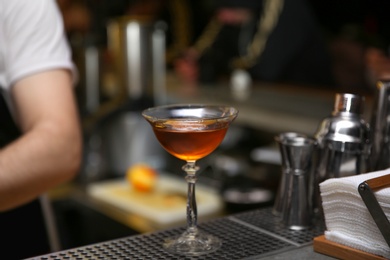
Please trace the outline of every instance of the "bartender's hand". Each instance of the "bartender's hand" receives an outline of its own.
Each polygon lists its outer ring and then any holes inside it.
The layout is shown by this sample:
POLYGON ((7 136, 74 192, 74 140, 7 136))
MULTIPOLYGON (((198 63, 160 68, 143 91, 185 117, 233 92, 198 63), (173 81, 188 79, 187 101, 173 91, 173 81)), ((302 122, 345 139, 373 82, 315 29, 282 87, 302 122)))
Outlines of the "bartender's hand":
MULTIPOLYGON (((175 70, 178 75, 184 82, 189 83, 194 83, 198 82, 199 76, 199 72, 198 61, 201 55, 195 49, 191 48, 181 57, 174 62, 175 70)), ((244 24, 248 22, 253 18, 253 14, 252 10, 245 8, 219 8, 215 14, 216 18, 220 23, 224 24, 235 25, 239 25, 244 24)))
POLYGON ((179 58, 176 60, 174 64, 175 70, 179 78, 183 80, 186 83, 193 84, 191 83, 196 83, 198 80, 199 75, 198 62, 198 55, 196 51, 194 49, 190 49, 184 54, 179 58))
POLYGON ((216 16, 218 20, 224 24, 237 25, 248 23, 253 17, 253 13, 251 9, 245 8, 221 8, 216 11, 216 16))
POLYGON ((374 86, 378 80, 383 79, 390 79, 390 58, 381 50, 374 48, 368 48, 365 54, 366 66, 369 84, 373 85, 374 86))
POLYGON ((72 80, 69 72, 65 70, 51 70, 26 77, 15 83, 12 89, 12 96, 15 106, 15 114, 22 133, 21 137, 7 146, 0 150, 0 212, 16 207, 32 200, 41 194, 61 183, 71 180, 78 171, 81 159, 81 134, 76 106, 73 94, 72 80))

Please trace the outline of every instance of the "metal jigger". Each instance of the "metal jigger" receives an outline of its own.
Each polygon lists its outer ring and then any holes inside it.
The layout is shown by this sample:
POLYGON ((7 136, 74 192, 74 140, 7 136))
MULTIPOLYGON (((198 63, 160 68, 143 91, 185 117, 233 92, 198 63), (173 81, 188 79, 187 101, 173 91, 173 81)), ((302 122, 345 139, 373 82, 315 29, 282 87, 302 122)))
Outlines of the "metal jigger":
POLYGON ((280 216, 283 223, 289 228, 293 230, 301 230, 307 228, 311 225, 313 213, 310 207, 309 198, 309 180, 312 168, 312 157, 316 144, 315 140, 300 134, 294 133, 284 133, 275 138, 278 143, 280 148, 282 160, 282 167, 283 171, 281 183, 279 189, 278 196, 273 209, 274 214, 280 216))
POLYGON ((295 138, 300 137, 306 137, 306 136, 298 133, 292 132, 287 132, 279 135, 275 137, 275 140, 278 144, 281 156, 282 170, 281 180, 280 181, 278 190, 272 211, 275 216, 281 216, 283 207, 283 203, 285 199, 286 193, 286 183, 287 175, 289 174, 291 166, 289 161, 287 158, 287 154, 286 143, 292 143, 295 138))
POLYGON ((301 230, 310 227, 312 223, 313 212, 310 206, 309 197, 309 180, 311 172, 312 157, 316 144, 314 139, 298 134, 295 136, 288 132, 286 135, 282 135, 280 145, 282 153, 282 165, 285 166, 284 174, 284 193, 282 201, 281 218, 283 224, 290 229, 295 230, 301 230))

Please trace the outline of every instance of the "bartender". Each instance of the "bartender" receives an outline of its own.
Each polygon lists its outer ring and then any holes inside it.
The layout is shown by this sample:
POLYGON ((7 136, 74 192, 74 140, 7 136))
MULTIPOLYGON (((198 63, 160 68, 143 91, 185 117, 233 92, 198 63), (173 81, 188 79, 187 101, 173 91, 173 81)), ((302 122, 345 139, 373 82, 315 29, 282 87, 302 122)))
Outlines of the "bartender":
POLYGON ((1 115, 0 126, 0 235, 1 259, 20 259, 50 252, 50 243, 47 233, 47 223, 41 202, 46 191, 73 178, 78 171, 81 160, 81 136, 77 111, 72 88, 75 77, 75 70, 71 60, 71 54, 65 37, 61 16, 55 1, 49 0, 0 0, 0 78, 1 94, 0 111, 1 115))
POLYGON ((212 83, 236 70, 246 71, 255 80, 304 84, 333 86, 330 62, 324 41, 313 14, 305 0, 215 0, 215 14, 202 34, 192 47, 176 63, 176 71, 186 81, 199 81, 203 83, 212 83))

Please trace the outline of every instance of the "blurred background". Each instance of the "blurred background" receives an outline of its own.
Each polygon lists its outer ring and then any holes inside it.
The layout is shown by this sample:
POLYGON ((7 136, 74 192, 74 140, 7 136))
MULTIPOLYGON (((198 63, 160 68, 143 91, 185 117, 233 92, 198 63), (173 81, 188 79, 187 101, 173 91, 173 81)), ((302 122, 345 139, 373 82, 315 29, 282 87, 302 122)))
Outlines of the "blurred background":
POLYGON ((334 93, 347 92, 364 95, 366 99, 365 117, 370 115, 370 103, 377 79, 386 77, 390 68, 387 58, 390 39, 390 31, 386 20, 390 6, 388 1, 349 0, 335 1, 291 0, 254 1, 212 0, 56 0, 64 18, 64 25, 79 73, 79 80, 75 89, 84 135, 84 151, 83 166, 77 179, 68 185, 55 189, 50 193, 61 245, 63 249, 156 230, 183 223, 185 210, 183 205, 183 221, 162 224, 158 221, 137 213, 137 209, 121 207, 120 202, 106 200, 109 193, 99 193, 112 179, 126 183, 126 173, 135 165, 143 163, 158 172, 158 178, 177 176, 185 189, 184 176, 181 169, 183 162, 167 154, 157 142, 150 127, 141 116, 141 111, 150 106, 174 103, 209 103, 234 105, 241 111, 220 147, 211 155, 200 161, 199 185, 216 198, 218 203, 215 209, 201 214, 201 218, 219 216, 272 205, 280 176, 280 156, 273 136, 285 131, 295 131, 310 135, 314 133, 321 119, 332 112, 334 93))

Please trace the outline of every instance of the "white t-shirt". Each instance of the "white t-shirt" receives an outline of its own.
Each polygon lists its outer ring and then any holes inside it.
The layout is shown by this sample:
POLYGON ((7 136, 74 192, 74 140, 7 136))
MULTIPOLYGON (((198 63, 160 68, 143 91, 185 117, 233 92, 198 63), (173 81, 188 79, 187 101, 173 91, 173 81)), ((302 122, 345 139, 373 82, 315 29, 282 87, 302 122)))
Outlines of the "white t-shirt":
POLYGON ((75 70, 71 56, 71 52, 64 31, 62 17, 59 11, 55 0, 0 0, 0 86, 5 95, 7 102, 9 102, 9 90, 15 82, 24 77, 44 70, 61 68, 70 69, 74 74, 75 70))

